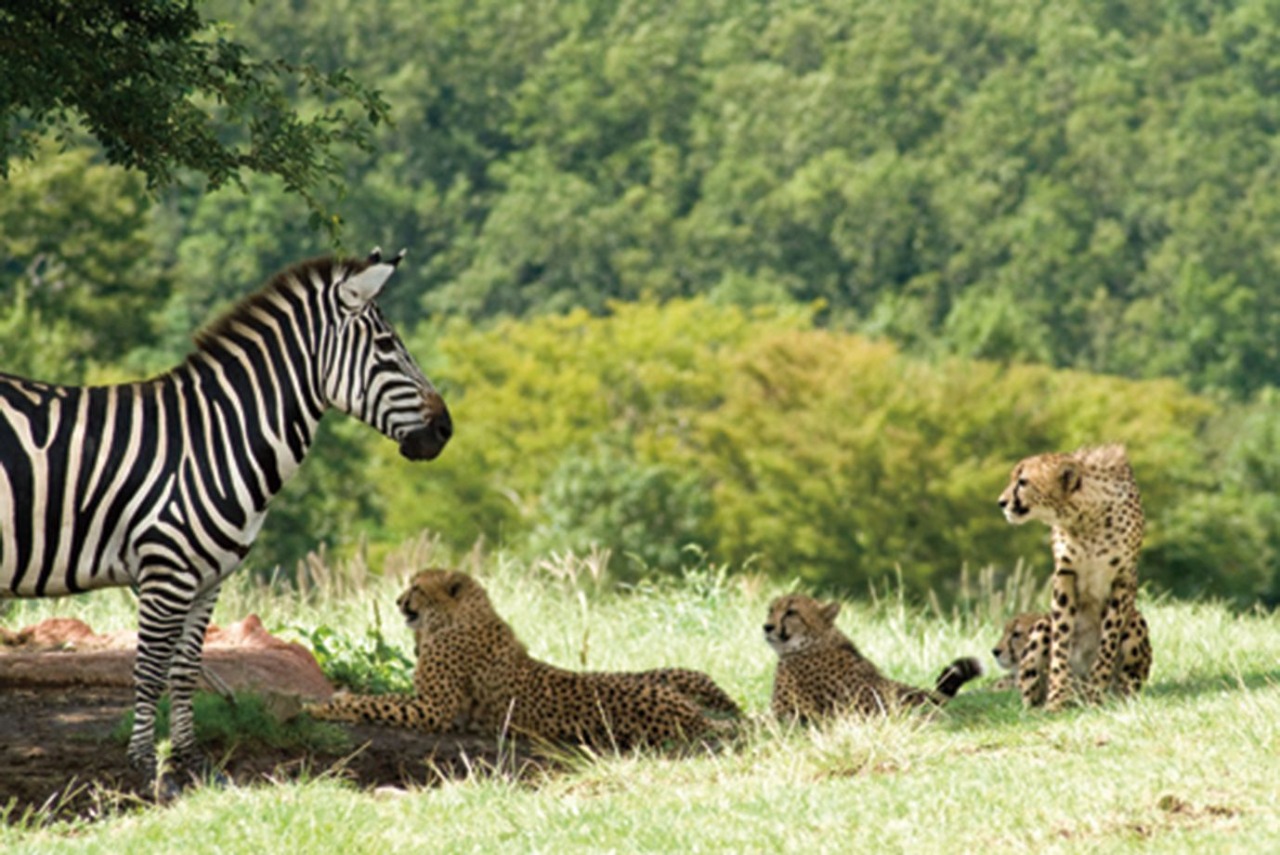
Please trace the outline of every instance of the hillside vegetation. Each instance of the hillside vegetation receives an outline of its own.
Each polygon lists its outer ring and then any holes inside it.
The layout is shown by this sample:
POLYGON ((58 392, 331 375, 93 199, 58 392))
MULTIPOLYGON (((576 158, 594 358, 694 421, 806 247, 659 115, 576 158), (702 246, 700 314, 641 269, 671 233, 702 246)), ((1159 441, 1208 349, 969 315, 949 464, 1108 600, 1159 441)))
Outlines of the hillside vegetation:
MULTIPOLYGON (((311 549, 377 554, 426 525, 458 547, 483 539, 519 551, 610 548, 618 580, 677 572, 690 545, 721 560, 852 592, 900 573, 911 595, 951 597, 962 566, 1046 567, 1043 531, 1005 529, 992 503, 1011 464, 1027 454, 1113 440, 1129 443, 1153 527, 1142 573, 1153 590, 1280 602, 1280 460, 1276 267, 1280 22, 1268 0, 1110 4, 885 0, 810 2, 557 0, 531 6, 496 0, 391 0, 358 8, 345 0, 307 0, 285 5, 211 2, 202 9, 256 54, 343 70, 382 94, 390 121, 371 129, 370 148, 349 147, 342 192, 320 201, 341 215, 344 250, 407 246, 411 253, 383 302, 458 413, 458 437, 438 465, 409 468, 358 424, 327 422, 304 473, 280 500, 249 561, 260 574, 291 573, 311 549)), ((186 353, 191 333, 276 270, 328 248, 304 201, 263 177, 212 193, 194 185, 155 197, 140 175, 104 165, 101 152, 76 141, 13 167, 0 189, 0 370, 69 382, 107 382, 161 371, 186 353)), ((300 91, 294 103, 313 115, 327 105, 300 91)))

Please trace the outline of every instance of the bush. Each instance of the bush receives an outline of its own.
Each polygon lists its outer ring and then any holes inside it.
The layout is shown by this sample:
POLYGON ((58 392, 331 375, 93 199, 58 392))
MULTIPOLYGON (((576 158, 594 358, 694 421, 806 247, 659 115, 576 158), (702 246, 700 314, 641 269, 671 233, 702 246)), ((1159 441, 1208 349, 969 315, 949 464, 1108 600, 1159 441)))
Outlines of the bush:
MULTIPOLYGON (((741 350, 728 373, 722 405, 702 415, 684 465, 705 471, 715 484, 713 525, 720 554, 736 564, 753 558, 766 571, 804 578, 814 585, 859 591, 899 569, 908 590, 950 597, 963 563, 1014 568, 1020 558, 1049 571, 1048 531, 1039 526, 1009 527, 994 502, 1016 460, 1031 454, 1115 441, 1127 443, 1146 503, 1151 543, 1165 548, 1151 551, 1143 561, 1142 580, 1171 589, 1185 569, 1170 557, 1191 542, 1173 511, 1200 493, 1206 465, 1205 434, 1215 407, 1171 382, 1135 382, 1078 373, 959 360, 931 362, 903 357, 890 345, 823 331, 806 330, 763 336, 741 350)), ((1214 556, 1196 550, 1197 560, 1212 566, 1214 556)))
POLYGON ((614 576, 633 582, 650 569, 672 571, 680 568, 681 552, 688 546, 705 547, 708 541, 707 526, 711 512, 710 497, 694 472, 676 470, 672 465, 639 461, 631 449, 600 439, 590 450, 566 454, 547 482, 538 500, 538 519, 530 537, 530 550, 535 553, 572 551, 583 555, 593 548, 607 549, 614 558, 611 567, 614 576))
MULTIPOLYGON (((994 503, 1015 461, 1029 455, 1109 442, 1127 444, 1149 520, 1140 580, 1156 590, 1248 599, 1275 596, 1280 507, 1272 496, 1280 452, 1279 405, 1271 392, 1248 405, 1223 405, 1169 380, 1137 381, 1041 366, 1010 366, 955 357, 933 360, 903 355, 893 344, 812 327, 809 313, 763 308, 751 311, 696 300, 618 305, 604 318, 580 312, 478 329, 460 323, 421 330, 415 338, 454 413, 458 432, 443 456, 427 466, 407 466, 390 444, 373 439, 374 462, 354 454, 343 470, 343 501, 352 502, 370 484, 384 524, 373 540, 399 542, 426 528, 440 532, 448 548, 467 549, 479 538, 521 551, 609 549, 615 574, 631 582, 649 568, 677 568, 680 548, 692 543, 718 563, 745 564, 815 586, 859 592, 900 572, 907 590, 948 602, 956 592, 962 565, 1009 574, 1022 562, 1042 579, 1051 569, 1047 530, 1042 526, 1009 527, 994 503)), ((327 522, 358 519, 336 505, 327 522)))

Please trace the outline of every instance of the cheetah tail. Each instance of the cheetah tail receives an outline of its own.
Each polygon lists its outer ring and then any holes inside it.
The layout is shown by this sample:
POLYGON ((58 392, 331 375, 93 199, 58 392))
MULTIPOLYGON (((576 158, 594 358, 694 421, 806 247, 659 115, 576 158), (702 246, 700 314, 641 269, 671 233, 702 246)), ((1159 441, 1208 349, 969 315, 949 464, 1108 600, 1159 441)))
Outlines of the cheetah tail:
POLYGON ((965 683, 982 675, 983 669, 981 662, 976 657, 963 657, 955 660, 945 668, 936 680, 935 689, 938 694, 945 698, 953 698, 965 683))

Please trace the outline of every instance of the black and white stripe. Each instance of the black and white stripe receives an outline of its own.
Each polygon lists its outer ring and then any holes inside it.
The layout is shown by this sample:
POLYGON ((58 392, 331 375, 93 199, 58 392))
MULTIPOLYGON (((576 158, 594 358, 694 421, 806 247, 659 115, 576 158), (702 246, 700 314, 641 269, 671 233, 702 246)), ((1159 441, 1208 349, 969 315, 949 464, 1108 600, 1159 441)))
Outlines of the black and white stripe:
POLYGON ((156 702, 167 684, 172 695, 172 742, 175 768, 192 770, 197 765, 190 702, 199 669, 204 634, 223 578, 240 564, 263 523, 269 502, 306 456, 322 414, 331 406, 352 414, 399 443, 402 454, 412 460, 435 458, 450 438, 453 424, 443 401, 373 302, 404 253, 385 261, 377 249, 366 259, 316 259, 281 273, 197 338, 197 349, 181 365, 150 381, 103 387, 56 386, 0 374, 0 596, 53 596, 112 586, 134 585, 140 598, 138 658, 135 669, 136 715, 128 756, 149 782, 156 774, 153 729, 156 702))

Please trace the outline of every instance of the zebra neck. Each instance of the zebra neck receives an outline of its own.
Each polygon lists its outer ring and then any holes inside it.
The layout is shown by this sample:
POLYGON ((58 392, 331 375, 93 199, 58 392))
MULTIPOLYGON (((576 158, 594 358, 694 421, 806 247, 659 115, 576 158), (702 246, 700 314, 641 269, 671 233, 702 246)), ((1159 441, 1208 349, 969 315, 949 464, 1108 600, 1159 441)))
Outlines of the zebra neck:
POLYGON ((178 379, 190 436, 207 436, 210 447, 237 459, 237 470, 244 472, 247 466, 254 474, 263 504, 281 489, 285 481, 295 472, 310 448, 325 407, 316 393, 306 365, 291 364, 268 352, 231 346, 219 347, 207 342, 174 376, 178 379))

